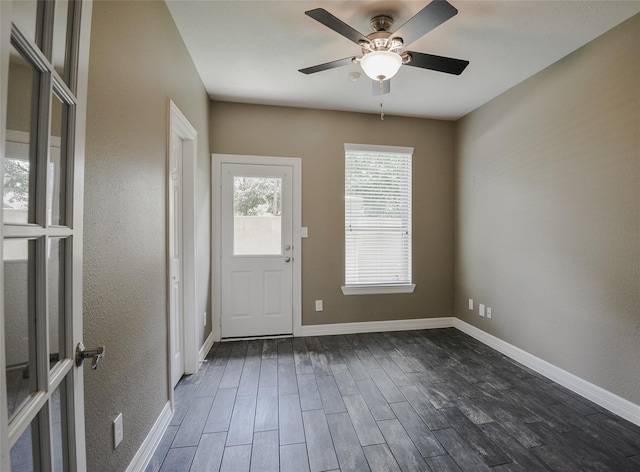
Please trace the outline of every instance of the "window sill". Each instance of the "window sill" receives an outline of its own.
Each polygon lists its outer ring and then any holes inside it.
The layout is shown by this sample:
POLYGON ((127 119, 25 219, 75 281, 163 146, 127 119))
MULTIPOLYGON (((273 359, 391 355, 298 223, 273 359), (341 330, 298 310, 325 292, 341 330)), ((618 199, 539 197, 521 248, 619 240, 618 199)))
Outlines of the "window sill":
POLYGON ((389 285, 384 285, 355 285, 343 286, 341 287, 343 295, 360 295, 383 294, 389 294, 412 293, 414 292, 416 286, 415 284, 389 285))

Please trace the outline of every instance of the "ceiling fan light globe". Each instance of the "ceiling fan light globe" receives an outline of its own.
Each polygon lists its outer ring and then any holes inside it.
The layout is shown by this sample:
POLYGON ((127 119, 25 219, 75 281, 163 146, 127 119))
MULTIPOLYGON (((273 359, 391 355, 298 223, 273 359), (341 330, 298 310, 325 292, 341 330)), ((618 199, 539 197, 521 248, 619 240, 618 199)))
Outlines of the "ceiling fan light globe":
POLYGON ((400 55, 394 52, 388 51, 373 51, 364 55, 360 61, 360 64, 365 74, 373 80, 387 80, 393 77, 398 71, 402 64, 402 59, 400 55))

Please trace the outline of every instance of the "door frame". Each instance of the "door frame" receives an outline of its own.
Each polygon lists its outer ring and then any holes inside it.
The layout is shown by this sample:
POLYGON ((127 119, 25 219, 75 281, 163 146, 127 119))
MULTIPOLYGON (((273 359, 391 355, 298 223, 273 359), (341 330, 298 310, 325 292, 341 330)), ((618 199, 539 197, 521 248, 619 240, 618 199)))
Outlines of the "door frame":
POLYGON ((212 222, 213 226, 212 237, 212 271, 213 275, 211 288, 212 298, 212 331, 215 342, 219 342, 221 338, 221 325, 222 321, 221 304, 222 217, 222 180, 221 168, 223 164, 270 165, 289 166, 293 171, 293 196, 292 219, 293 230, 292 251, 292 274, 293 278, 292 297, 292 310, 293 336, 300 336, 302 323, 301 286, 301 274, 302 260, 301 256, 302 198, 302 159, 293 157, 282 157, 247 155, 221 154, 213 153, 212 158, 212 222))
POLYGON ((182 273, 183 295, 182 305, 183 327, 183 356, 185 373, 192 374, 198 372, 199 350, 199 344, 197 338, 197 319, 199 319, 196 308, 197 295, 196 278, 196 259, 197 255, 196 238, 197 233, 196 224, 196 180, 197 158, 197 132, 173 101, 169 99, 168 110, 167 166, 167 273, 167 333, 168 385, 170 398, 173 405, 172 364, 172 340, 175 335, 172 328, 171 317, 171 307, 169 301, 171 287, 169 234, 171 229, 171 222, 169 216, 169 195, 171 182, 170 167, 170 155, 175 134, 182 142, 182 243, 182 273))

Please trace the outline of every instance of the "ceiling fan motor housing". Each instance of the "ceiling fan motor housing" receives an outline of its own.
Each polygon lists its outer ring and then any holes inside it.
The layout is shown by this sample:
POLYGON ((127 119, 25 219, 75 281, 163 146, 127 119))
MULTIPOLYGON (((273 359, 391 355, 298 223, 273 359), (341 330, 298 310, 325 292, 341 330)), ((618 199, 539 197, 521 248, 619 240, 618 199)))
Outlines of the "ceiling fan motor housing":
POLYGON ((373 51, 387 50, 388 51, 397 52, 404 46, 402 39, 397 37, 392 37, 392 33, 385 31, 378 31, 373 33, 372 33, 367 36, 368 42, 362 41, 361 44, 363 54, 373 51))

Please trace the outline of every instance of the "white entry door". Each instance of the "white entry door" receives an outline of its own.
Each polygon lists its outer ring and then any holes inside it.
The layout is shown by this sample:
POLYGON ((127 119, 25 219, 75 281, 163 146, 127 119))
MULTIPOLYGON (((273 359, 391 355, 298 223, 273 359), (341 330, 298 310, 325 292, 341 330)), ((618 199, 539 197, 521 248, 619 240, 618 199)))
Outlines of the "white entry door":
POLYGON ((175 387, 185 371, 183 353, 184 336, 183 271, 183 246, 182 201, 183 196, 182 185, 182 140, 173 130, 170 141, 171 147, 169 154, 169 264, 170 277, 169 286, 169 302, 171 357, 171 377, 172 386, 175 387))
POLYGON ((221 241, 221 333, 223 338, 292 334, 293 330, 293 184, 293 167, 286 165, 258 165, 223 163, 221 167, 221 224, 222 228, 221 241))
POLYGON ((88 350, 81 351, 82 329, 83 205, 84 146, 91 2, 59 0, 33 2, 1 0, 0 5, 0 161, 4 172, 2 186, 3 202, 0 231, 2 237, 0 283, 3 291, 0 307, 0 471, 86 471, 83 376, 86 365, 98 361, 104 347, 87 345, 88 350), (76 361, 76 348, 90 358, 81 368, 76 361))

